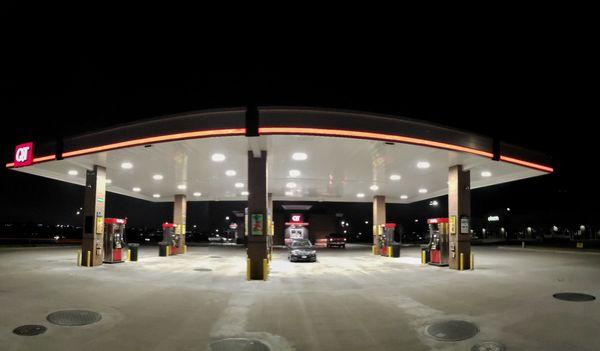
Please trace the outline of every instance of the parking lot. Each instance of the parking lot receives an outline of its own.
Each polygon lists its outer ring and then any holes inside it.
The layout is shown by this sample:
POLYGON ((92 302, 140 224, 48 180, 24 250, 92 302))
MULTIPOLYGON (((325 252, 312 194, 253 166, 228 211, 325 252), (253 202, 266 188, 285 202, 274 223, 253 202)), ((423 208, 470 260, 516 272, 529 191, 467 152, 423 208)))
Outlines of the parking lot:
POLYGON ((274 252, 269 281, 245 281, 246 256, 243 247, 189 247, 187 255, 157 257, 157 247, 142 247, 140 261, 89 268, 76 266, 76 247, 0 249, 0 350, 208 350, 210 344, 231 338, 255 339, 273 350, 469 350, 478 343, 492 341, 503 344, 507 350, 599 350, 600 306, 598 301, 570 302, 554 299, 553 294, 560 292, 580 292, 600 297, 600 255, 592 253, 567 253, 556 251, 535 251, 489 247, 474 247, 476 270, 460 272, 421 264, 418 248, 403 248, 401 259, 372 256, 369 246, 350 246, 346 249, 320 249, 317 263, 289 263, 284 249, 274 252), (472 322, 477 328, 475 336, 459 341, 442 341, 428 334, 426 329, 437 321, 454 320, 472 322), (85 326, 60 326, 48 322, 46 316, 53 312, 73 309, 94 311, 101 314, 102 320, 85 326), (13 335, 13 329, 26 323, 47 326, 47 332, 36 336, 13 335))

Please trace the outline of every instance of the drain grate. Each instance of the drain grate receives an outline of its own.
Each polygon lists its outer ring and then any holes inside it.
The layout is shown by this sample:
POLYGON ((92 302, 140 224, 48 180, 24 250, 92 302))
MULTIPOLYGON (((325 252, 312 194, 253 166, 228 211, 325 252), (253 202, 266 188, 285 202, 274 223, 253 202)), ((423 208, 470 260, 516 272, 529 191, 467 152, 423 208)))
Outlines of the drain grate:
POLYGON ((595 300, 595 297, 591 295, 580 293, 566 292, 564 293, 557 293, 553 295, 554 298, 565 301, 578 302, 591 301, 595 300))
POLYGON ((468 339, 476 335, 479 331, 478 327, 474 324, 468 321, 454 320, 449 320, 447 321, 442 321, 429 325, 426 329, 427 334, 437 340, 442 341, 458 341, 468 339))
POLYGON ((226 339, 220 340, 214 342, 209 345, 209 350, 214 351, 270 351, 270 348, 259 340, 243 338, 230 338, 226 339))
POLYGON ((486 341, 477 344, 472 347, 470 351, 505 351, 506 349, 504 345, 498 342, 490 341, 486 341))
POLYGON ((16 328, 13 331, 14 334, 24 336, 33 336, 45 333, 47 329, 45 326, 39 325, 24 325, 16 328))
POLYGON ((47 316, 47 320, 52 323, 63 326, 79 326, 91 324, 95 323, 101 320, 102 316, 96 312, 85 310, 65 310, 52 313, 47 316))
POLYGON ((212 271, 212 269, 206 268, 196 268, 193 270, 201 272, 208 272, 212 271))

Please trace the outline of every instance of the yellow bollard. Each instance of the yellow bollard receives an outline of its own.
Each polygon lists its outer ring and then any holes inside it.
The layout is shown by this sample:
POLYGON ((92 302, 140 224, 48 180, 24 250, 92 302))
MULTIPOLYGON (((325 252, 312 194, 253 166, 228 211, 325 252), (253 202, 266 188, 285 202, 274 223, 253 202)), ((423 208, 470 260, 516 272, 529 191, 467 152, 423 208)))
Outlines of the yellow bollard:
POLYGON ((464 269, 464 254, 462 253, 460 253, 460 270, 463 271, 464 269))
POLYGON ((249 282, 250 279, 251 262, 250 258, 247 258, 247 268, 246 277, 249 282))
POLYGON ((184 245, 183 248, 183 252, 184 254, 187 253, 187 245, 184 245))
POLYGON ((426 252, 427 251, 423 250, 421 252, 421 262, 422 264, 426 264, 426 252))
POLYGON ((129 263, 131 260, 131 251, 130 249, 126 250, 128 251, 127 260, 129 263))
POLYGON ((475 254, 471 253, 470 258, 470 270, 474 270, 474 255, 475 254))
POLYGON ((390 245, 388 248, 388 257, 392 257, 392 248, 390 245))
POLYGON ((87 267, 90 267, 91 259, 91 252, 89 251, 87 251, 87 257, 86 259, 87 267))
POLYGON ((372 245, 372 254, 375 254, 375 247, 376 246, 372 245))
POLYGON ((77 266, 81 266, 81 251, 78 250, 77 253, 77 266))
POLYGON ((265 259, 263 259, 263 280, 267 281, 266 280, 268 279, 268 275, 269 267, 268 261, 265 257, 265 259))
POLYGON ((167 257, 170 256, 170 246, 167 246, 166 249, 166 255, 167 257))

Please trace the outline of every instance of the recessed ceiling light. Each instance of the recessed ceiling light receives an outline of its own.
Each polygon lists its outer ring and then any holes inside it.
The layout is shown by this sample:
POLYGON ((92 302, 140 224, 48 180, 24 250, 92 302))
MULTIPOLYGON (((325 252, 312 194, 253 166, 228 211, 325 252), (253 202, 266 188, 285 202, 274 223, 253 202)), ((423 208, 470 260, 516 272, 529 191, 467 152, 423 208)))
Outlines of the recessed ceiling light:
POLYGON ((372 185, 371 187, 370 185, 370 190, 375 191, 376 191, 380 188, 376 185, 372 185))
POLYGON ((401 195, 400 198, 402 199, 406 199, 409 197, 406 195, 401 195))
POLYGON ((296 187, 297 186, 296 183, 292 182, 290 182, 286 184, 286 187, 292 189, 296 187))
POLYGON ((142 189, 138 187, 134 187, 133 186, 132 191, 136 192, 140 192, 141 190, 142 189))
POLYGON ((133 167, 132 163, 128 162, 125 162, 121 163, 121 168, 126 169, 131 169, 133 167))
POLYGON ((489 171, 482 171, 481 174, 482 177, 491 177, 492 175, 493 174, 489 171))
POLYGON ((303 152, 297 152, 292 154, 292 158, 293 160, 302 161, 307 159, 307 154, 303 152))
POLYGON ((200 197, 202 194, 199 192, 195 192, 194 191, 193 196, 198 197, 200 197))
POLYGON ((74 176, 78 175, 78 171, 76 170, 69 170, 68 173, 69 175, 74 176))
POLYGON ((247 191, 242 191, 241 194, 243 196, 248 196, 249 194, 249 192, 247 191))
POLYGON ((422 188, 418 190, 419 193, 424 194, 428 192, 428 190, 426 188, 422 188))
POLYGON ((176 187, 180 190, 184 190, 188 187, 184 184, 181 184, 176 187))
POLYGON ((293 196, 294 195, 293 191, 286 191, 285 194, 287 196, 293 196))
POLYGON ((355 195, 359 198, 364 198, 365 196, 365 194, 363 193, 358 193, 355 195))
POLYGON ((299 177, 301 174, 302 173, 298 170, 297 170, 294 169, 289 171, 289 176, 292 177, 299 177))
POLYGON ((390 180, 392 180, 396 181, 401 179, 401 176, 396 174, 394 174, 390 176, 390 180))
POLYGON ((225 172, 226 176, 234 176, 238 173, 234 170, 228 170, 225 172))
POLYGON ((221 162, 225 160, 226 158, 224 154, 218 153, 216 153, 211 156, 211 159, 216 162, 221 162))
POLYGON ((155 174, 154 176, 153 174, 153 179, 156 180, 162 180, 164 178, 163 175, 159 174, 155 174))
POLYGON ((107 179, 105 180, 106 184, 112 184, 112 180, 111 179, 107 179))
POLYGON ((417 163, 417 167, 421 169, 426 169, 430 167, 430 163, 426 161, 422 161, 417 163))
POLYGON ((242 188, 244 187, 244 183, 238 182, 233 185, 237 188, 242 188))
POLYGON ((153 194, 153 197, 155 198, 159 198, 162 196, 159 194, 153 194))

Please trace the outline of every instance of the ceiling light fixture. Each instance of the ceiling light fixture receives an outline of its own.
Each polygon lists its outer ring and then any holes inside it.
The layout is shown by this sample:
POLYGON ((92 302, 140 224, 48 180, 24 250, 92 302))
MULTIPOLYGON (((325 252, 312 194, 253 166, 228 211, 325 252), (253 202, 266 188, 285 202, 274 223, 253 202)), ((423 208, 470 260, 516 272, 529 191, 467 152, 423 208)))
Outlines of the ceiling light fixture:
POLYGON ((401 176, 396 174, 394 174, 390 176, 390 180, 396 181, 401 179, 401 176))
POLYGON ((159 198, 162 196, 159 194, 153 194, 153 197, 155 198, 159 198))
POLYGON ((124 169, 131 169, 133 167, 132 163, 128 162, 125 162, 121 163, 121 168, 124 169))
POLYGON ((292 154, 292 159, 298 161, 302 161, 307 159, 307 154, 303 152, 297 152, 292 154))
POLYGON ((296 183, 292 182, 290 182, 286 184, 286 187, 291 189, 296 188, 297 184, 296 186, 296 183))
POLYGON ((180 190, 184 190, 188 187, 184 184, 181 184, 176 187, 180 190))
POLYGON ((359 198, 364 198, 365 196, 365 194, 363 193, 358 193, 355 195, 359 198))
POLYGON ((370 190, 375 191, 376 191, 380 188, 376 185, 372 185, 371 187, 370 185, 370 190))
POLYGON ((69 169, 68 174, 72 176, 76 176, 78 175, 78 171, 76 170, 70 170, 69 169))
POLYGON ((225 160, 226 158, 224 154, 218 153, 216 153, 211 156, 212 161, 217 162, 221 162, 225 160))
POLYGON ((140 192, 141 190, 142 189, 138 187, 134 187, 133 186, 132 191, 136 192, 140 192))
POLYGON ((401 199, 406 200, 404 199, 408 199, 408 196, 406 195, 401 195, 400 198, 401 199))
POLYGON ((164 178, 163 175, 159 174, 155 174, 154 176, 153 174, 153 179, 156 180, 162 180, 164 178))
POLYGON ((482 177, 491 177, 492 175, 493 174, 489 171, 482 171, 481 174, 482 177))
POLYGON ((231 177, 236 175, 238 173, 234 170, 227 170, 225 173, 225 175, 231 177))
POLYGON ((289 171, 289 176, 292 177, 299 177, 301 174, 302 173, 298 170, 297 170, 294 169, 289 171))
POLYGON ((422 169, 426 169, 430 167, 430 163, 426 161, 422 161, 417 163, 417 168, 422 169))
POLYGON ((426 188, 422 188, 418 190, 419 193, 424 194, 428 192, 428 190, 426 188))
POLYGON ((105 180, 106 184, 112 184, 112 180, 111 179, 107 179, 105 180))
POLYGON ((247 191, 242 191, 241 194, 243 196, 248 196, 249 194, 249 192, 247 191))
POLYGON ((198 197, 200 197, 202 194, 199 192, 195 192, 194 191, 193 196, 198 197))
POLYGON ((244 183, 238 182, 233 185, 237 188, 242 188, 244 187, 244 183))

